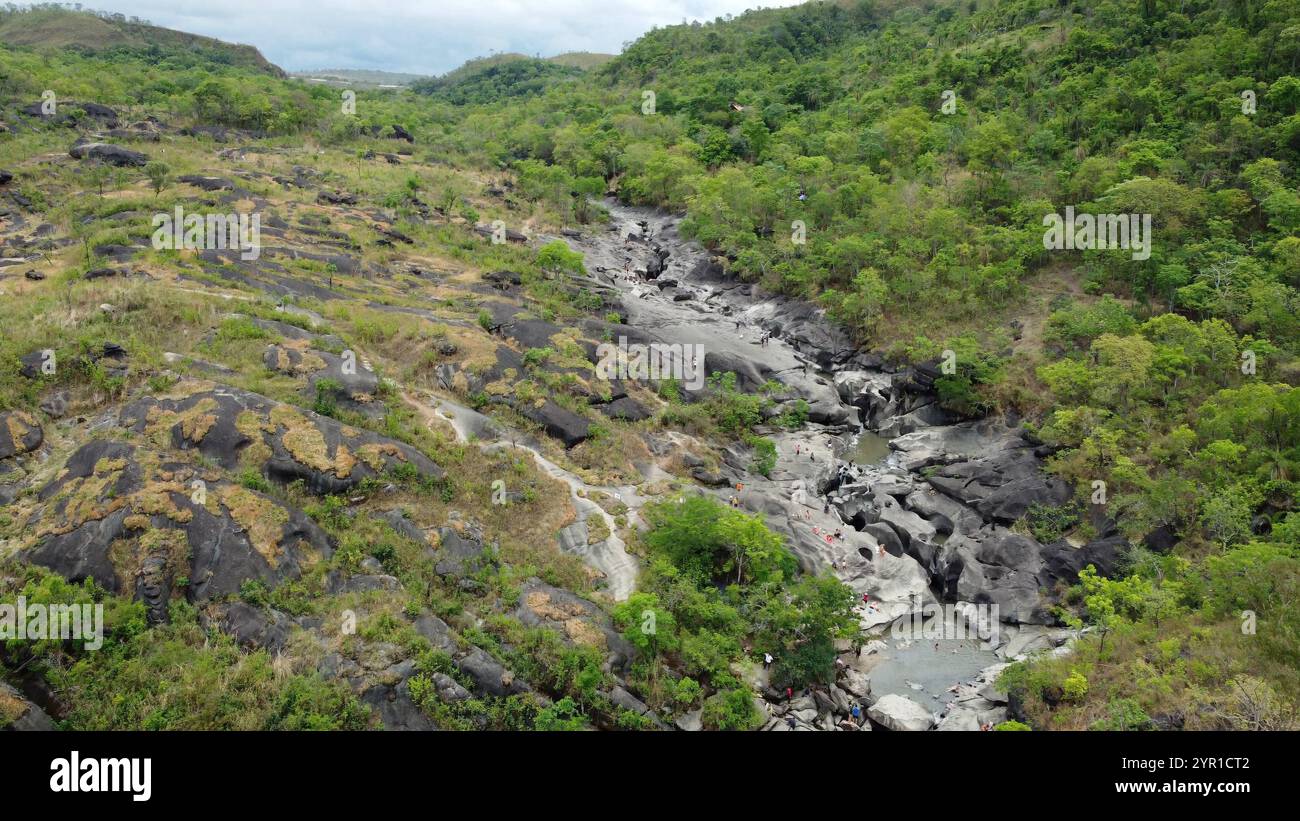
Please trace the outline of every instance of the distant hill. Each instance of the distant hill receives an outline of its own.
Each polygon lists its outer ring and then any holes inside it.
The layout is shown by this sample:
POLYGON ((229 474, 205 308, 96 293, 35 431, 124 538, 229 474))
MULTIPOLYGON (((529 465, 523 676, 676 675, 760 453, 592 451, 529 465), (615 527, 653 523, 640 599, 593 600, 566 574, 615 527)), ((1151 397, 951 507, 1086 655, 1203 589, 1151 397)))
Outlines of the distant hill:
POLYGON ((579 68, 585 70, 596 68, 614 59, 616 55, 592 52, 568 52, 543 59, 557 64, 579 68))
POLYGON ((616 55, 590 52, 568 52, 545 58, 535 57, 513 52, 505 52, 472 59, 455 69, 439 76, 435 79, 444 83, 454 83, 466 77, 496 66, 514 62, 526 61, 543 62, 565 67, 587 70, 598 67, 614 59, 616 55))
POLYGON ((537 58, 509 52, 474 59, 443 75, 411 84, 412 91, 443 98, 455 104, 479 104, 507 98, 535 96, 555 82, 581 75, 614 59, 614 55, 586 52, 570 52, 546 58, 537 58))
MULTIPOLYGON (((534 58, 519 53, 507 52, 471 60, 456 69, 437 77, 426 75, 359 69, 322 69, 310 71, 292 72, 291 76, 305 81, 368 88, 398 88, 413 87, 426 93, 435 88, 444 91, 459 87, 472 97, 474 92, 466 90, 463 86, 470 77, 478 77, 480 81, 486 77, 497 78, 508 77, 533 81, 541 77, 555 77, 568 76, 576 72, 553 70, 546 67, 522 68, 531 63, 541 63, 561 69, 584 71, 599 67, 614 59, 614 55, 591 52, 569 52, 545 58, 534 58), (489 70, 510 64, 523 64, 512 69, 483 74, 489 70)), ((482 83, 469 83, 474 86, 482 83)))
POLYGON ((419 81, 432 79, 426 75, 390 72, 375 70, 351 69, 321 69, 313 71, 292 72, 291 76, 300 79, 337 85, 345 85, 361 87, 380 88, 390 87, 395 88, 405 87, 419 81))
POLYGON ((287 76, 283 70, 269 61, 254 46, 228 43, 217 39, 155 26, 145 21, 119 14, 72 10, 50 5, 19 9, 0 10, 0 44, 39 49, 74 49, 87 52, 103 52, 122 50, 165 57, 178 51, 210 61, 262 71, 278 77, 287 76))

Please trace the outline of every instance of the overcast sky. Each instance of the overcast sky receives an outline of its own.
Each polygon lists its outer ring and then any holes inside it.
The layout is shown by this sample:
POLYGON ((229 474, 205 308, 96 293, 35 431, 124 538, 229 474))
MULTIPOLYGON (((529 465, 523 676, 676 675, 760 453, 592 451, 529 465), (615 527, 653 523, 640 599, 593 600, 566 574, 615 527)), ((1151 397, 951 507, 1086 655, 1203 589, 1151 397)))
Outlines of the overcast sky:
POLYGON ((84 0, 84 7, 138 16, 157 25, 256 46, 268 59, 289 71, 341 68, 377 69, 422 74, 440 74, 474 57, 505 51, 547 56, 569 51, 619 52, 624 45, 654 27, 737 14, 749 8, 796 5, 800 0, 219 0, 215 2, 177 2, 173 0, 84 0))

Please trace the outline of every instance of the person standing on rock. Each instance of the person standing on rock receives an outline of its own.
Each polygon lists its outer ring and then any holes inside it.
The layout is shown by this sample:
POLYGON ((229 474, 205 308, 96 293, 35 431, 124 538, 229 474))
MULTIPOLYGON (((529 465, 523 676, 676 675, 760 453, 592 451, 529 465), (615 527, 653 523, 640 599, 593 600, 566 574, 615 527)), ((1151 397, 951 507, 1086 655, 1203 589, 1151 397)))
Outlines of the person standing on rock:
POLYGON ((764 652, 764 669, 770 669, 773 662, 773 657, 770 653, 764 652))

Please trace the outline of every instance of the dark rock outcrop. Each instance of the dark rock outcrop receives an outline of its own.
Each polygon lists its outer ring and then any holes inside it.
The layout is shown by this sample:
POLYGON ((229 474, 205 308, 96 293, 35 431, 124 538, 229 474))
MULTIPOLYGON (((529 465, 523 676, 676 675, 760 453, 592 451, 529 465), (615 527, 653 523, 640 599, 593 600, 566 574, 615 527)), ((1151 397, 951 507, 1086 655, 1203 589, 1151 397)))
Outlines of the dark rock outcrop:
POLYGON ((90 159, 121 167, 144 167, 150 159, 145 154, 113 144, 98 142, 77 142, 69 151, 70 156, 76 159, 90 159))
POLYGON ((51 717, 16 690, 4 682, 0 682, 0 731, 53 731, 57 728, 51 717))
POLYGON ((373 709, 383 727, 388 730, 425 731, 438 729, 434 722, 427 716, 413 700, 410 691, 409 680, 416 673, 415 662, 407 660, 381 673, 380 681, 367 688, 360 696, 360 701, 373 709))
POLYGON ((216 625, 224 632, 234 637, 239 644, 247 649, 265 649, 274 654, 280 651, 288 639, 292 623, 288 616, 278 611, 265 609, 242 601, 233 601, 226 603, 212 605, 210 613, 205 615, 205 621, 216 625))
POLYGON ((541 426, 547 434, 561 441, 566 448, 571 448, 584 441, 590 436, 590 422, 585 418, 574 413, 559 405, 549 398, 540 405, 528 404, 517 408, 522 415, 541 426))
POLYGON ((40 425, 27 413, 20 411, 0 412, 0 460, 30 452, 39 448, 43 441, 43 431, 40 425))
POLYGON ((187 382, 188 394, 141 398, 125 407, 119 416, 122 425, 138 433, 162 438, 177 450, 196 449, 227 470, 237 469, 243 459, 251 459, 271 480, 287 483, 301 479, 307 488, 316 493, 343 493, 367 478, 378 478, 393 470, 412 470, 425 479, 441 479, 445 473, 438 465, 409 445, 250 393, 200 382, 187 382))
POLYGON ((522 589, 515 615, 526 626, 551 628, 573 644, 596 647, 605 653, 609 668, 618 671, 625 670, 636 651, 615 628, 609 615, 593 603, 569 591, 554 587, 534 578, 527 581, 522 589))
POLYGON ((234 182, 228 179, 217 177, 198 175, 184 175, 176 178, 178 182, 191 185, 209 192, 224 190, 233 190, 235 186, 234 182))
POLYGON ((49 568, 75 582, 91 577, 111 592, 136 594, 150 609, 152 618, 165 618, 167 601, 175 593, 195 602, 236 593, 244 582, 257 579, 270 588, 300 575, 308 567, 331 556, 333 547, 325 533, 298 510, 188 464, 169 461, 163 454, 127 443, 98 440, 83 445, 70 456, 61 474, 36 494, 41 507, 32 516, 31 547, 22 552, 27 560, 49 568))

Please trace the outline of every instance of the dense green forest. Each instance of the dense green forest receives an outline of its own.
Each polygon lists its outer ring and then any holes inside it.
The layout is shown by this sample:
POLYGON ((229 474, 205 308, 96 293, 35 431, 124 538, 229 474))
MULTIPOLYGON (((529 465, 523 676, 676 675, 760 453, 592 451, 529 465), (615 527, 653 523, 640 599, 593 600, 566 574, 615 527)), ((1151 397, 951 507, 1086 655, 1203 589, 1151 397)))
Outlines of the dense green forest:
MULTIPOLYGON (((1133 544, 1117 579, 1085 575, 1060 608, 1061 622, 1092 626, 1075 657, 1013 665, 1004 678, 1038 728, 1148 729, 1201 713, 1241 728, 1284 727, 1300 697, 1300 242, 1300 0, 1003 0, 862 0, 750 12, 731 20, 654 29, 610 62, 586 71, 534 60, 510 61, 395 93, 365 92, 356 118, 339 112, 338 93, 237 66, 215 67, 182 50, 44 54, 20 48, 0 52, 0 97, 30 101, 54 84, 67 96, 110 104, 169 107, 200 123, 250 130, 274 144, 305 141, 350 153, 370 128, 400 122, 430 162, 513 182, 534 218, 559 226, 596 218, 582 196, 614 191, 622 201, 683 212, 682 231, 717 253, 731 276, 812 302, 893 365, 935 360, 945 348, 956 352, 957 372, 937 380, 944 407, 970 418, 1010 414, 1051 451, 1050 468, 1078 489, 1074 504, 1026 523, 1044 541, 1112 517, 1133 544), (1080 213, 1151 215, 1151 254, 1142 260, 1124 250, 1047 250, 1044 218, 1069 207, 1080 213)), ((653 562, 632 607, 615 615, 623 627, 648 606, 676 626, 671 646, 647 647, 641 683, 660 700, 697 702, 696 680, 714 682, 711 727, 750 727, 754 719, 727 668, 757 624, 778 634, 795 629, 792 611, 762 612, 763 585, 782 585, 779 600, 815 616, 817 644, 777 673, 790 682, 814 681, 834 658, 829 643, 846 634, 843 593, 814 578, 795 580, 762 531, 747 531, 743 543, 761 558, 743 584, 723 595, 706 582, 730 570, 717 529, 755 527, 712 508, 661 508, 646 542, 653 562), (690 673, 669 686, 660 678, 662 654, 690 673), (673 551, 692 532, 694 554, 673 551)))

